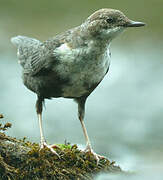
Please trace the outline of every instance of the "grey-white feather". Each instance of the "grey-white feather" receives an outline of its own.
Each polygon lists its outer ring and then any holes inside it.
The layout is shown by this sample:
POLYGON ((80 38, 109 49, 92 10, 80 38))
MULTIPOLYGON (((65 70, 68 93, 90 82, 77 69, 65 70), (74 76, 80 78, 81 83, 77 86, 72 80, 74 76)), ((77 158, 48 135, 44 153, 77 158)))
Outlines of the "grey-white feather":
POLYGON ((17 57, 18 55, 19 62, 22 66, 24 70, 24 73, 28 73, 32 75, 34 75, 40 71, 43 67, 46 67, 46 60, 48 60, 50 54, 48 49, 38 40, 36 39, 23 36, 18 36, 11 38, 11 42, 18 48, 17 53, 17 57))

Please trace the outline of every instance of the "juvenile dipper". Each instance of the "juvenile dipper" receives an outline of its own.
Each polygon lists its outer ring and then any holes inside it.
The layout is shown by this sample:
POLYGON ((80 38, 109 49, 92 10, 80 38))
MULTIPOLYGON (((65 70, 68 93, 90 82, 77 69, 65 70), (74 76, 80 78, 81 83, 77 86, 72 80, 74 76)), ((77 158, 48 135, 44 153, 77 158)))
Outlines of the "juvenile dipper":
POLYGON ((23 68, 23 81, 26 87, 37 94, 36 110, 38 115, 41 139, 41 148, 48 147, 53 153, 57 154, 52 147, 52 145, 48 145, 45 140, 42 127, 42 108, 44 99, 48 99, 61 97, 74 99, 78 105, 78 116, 81 123, 86 141, 86 147, 85 151, 89 151, 93 154, 97 161, 99 160, 100 156, 93 151, 84 122, 85 104, 88 97, 99 84, 107 73, 109 69, 110 61, 110 54, 109 47, 111 42, 114 38, 128 27, 138 27, 146 25, 141 22, 136 22, 129 19, 119 10, 109 9, 100 9, 87 18, 80 26, 71 29, 44 42, 31 38, 23 36, 17 36, 12 38, 11 41, 18 49, 17 54, 20 63, 23 68))

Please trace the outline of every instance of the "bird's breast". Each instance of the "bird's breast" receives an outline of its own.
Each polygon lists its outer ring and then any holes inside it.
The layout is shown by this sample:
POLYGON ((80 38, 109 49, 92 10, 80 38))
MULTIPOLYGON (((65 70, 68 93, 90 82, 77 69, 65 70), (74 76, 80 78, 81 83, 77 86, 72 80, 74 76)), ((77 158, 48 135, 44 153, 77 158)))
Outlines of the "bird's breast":
POLYGON ((61 46, 54 52, 58 55, 60 63, 55 67, 54 67, 57 74, 63 78, 68 78, 69 80, 69 84, 65 84, 65 87, 64 85, 62 90, 63 94, 63 97, 79 97, 91 93, 93 88, 97 86, 99 83, 104 77, 108 70, 110 62, 110 56, 109 49, 108 49, 103 53, 97 52, 96 49, 91 51, 91 48, 84 48, 72 49, 70 48, 65 44, 61 46))

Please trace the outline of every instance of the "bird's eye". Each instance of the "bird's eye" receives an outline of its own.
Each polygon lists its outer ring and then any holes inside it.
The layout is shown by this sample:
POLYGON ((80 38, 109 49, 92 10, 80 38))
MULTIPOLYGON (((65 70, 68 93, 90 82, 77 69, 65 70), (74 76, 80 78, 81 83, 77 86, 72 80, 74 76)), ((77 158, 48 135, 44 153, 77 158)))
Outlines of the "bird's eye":
POLYGON ((111 17, 110 16, 107 20, 106 18, 107 23, 113 23, 114 21, 115 20, 111 17))

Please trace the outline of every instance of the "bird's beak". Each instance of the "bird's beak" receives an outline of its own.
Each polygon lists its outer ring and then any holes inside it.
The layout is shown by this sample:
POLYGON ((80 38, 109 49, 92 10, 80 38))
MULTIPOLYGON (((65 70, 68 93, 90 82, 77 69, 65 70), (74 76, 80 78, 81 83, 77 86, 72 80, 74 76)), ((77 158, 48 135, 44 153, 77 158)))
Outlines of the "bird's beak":
POLYGON ((145 23, 141 22, 138 22, 130 20, 125 26, 126 27, 138 27, 145 26, 145 23))

